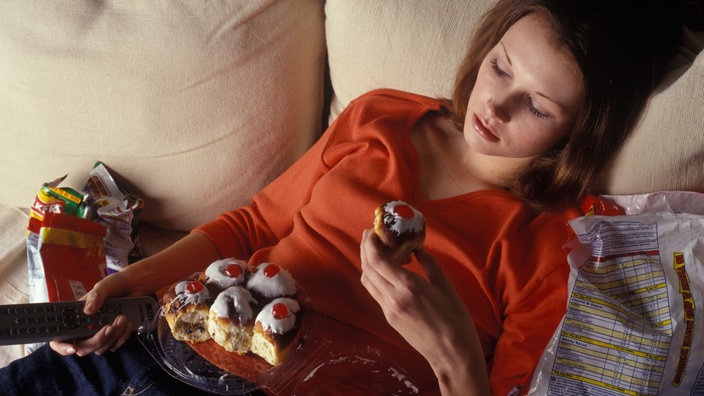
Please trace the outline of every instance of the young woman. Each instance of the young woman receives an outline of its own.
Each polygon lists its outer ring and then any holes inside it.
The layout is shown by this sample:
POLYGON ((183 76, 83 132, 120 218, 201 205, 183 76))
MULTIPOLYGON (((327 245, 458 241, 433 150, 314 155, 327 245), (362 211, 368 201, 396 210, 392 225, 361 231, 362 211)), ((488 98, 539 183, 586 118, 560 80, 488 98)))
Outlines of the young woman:
MULTIPOLYGON (((381 352, 377 358, 401 370, 410 385, 421 393, 465 394, 505 394, 526 387, 538 358, 564 311, 568 271, 562 246, 569 238, 567 220, 579 214, 574 203, 591 190, 599 173, 632 127, 678 39, 679 27, 670 2, 616 2, 553 0, 501 0, 490 10, 474 36, 459 74, 453 99, 441 100, 390 90, 373 91, 352 102, 317 143, 296 164, 253 198, 251 205, 225 213, 167 249, 99 282, 86 296, 86 313, 94 312, 110 296, 151 294, 204 268, 212 261, 229 256, 245 259, 253 266, 269 260, 289 269, 325 321, 313 336, 330 340, 330 348, 343 354, 360 347, 381 352), (426 243, 407 266, 390 264, 387 253, 370 231, 374 209, 384 201, 402 199, 424 212, 427 223, 426 243)), ((52 342, 53 354, 46 348, 0 371, 1 388, 29 391, 96 385, 85 372, 87 358, 114 388, 157 391, 171 386, 167 375, 160 375, 131 339, 129 326, 121 316, 93 337, 75 344, 52 342), (61 371, 35 386, 32 367, 39 365, 61 371)), ((346 391, 345 378, 367 378, 363 366, 361 371, 310 376, 304 385, 324 395, 326 390, 346 391)))
MULTIPOLYGON (((417 125, 411 137, 421 157, 429 159, 420 172, 426 199, 458 196, 467 191, 509 191, 540 211, 558 211, 592 190, 597 177, 632 128, 648 96, 678 40, 678 7, 654 2, 637 5, 628 3, 607 6, 601 2, 557 1, 499 1, 478 28, 459 72, 450 117, 455 127, 447 126, 448 120, 439 116, 436 121, 417 125), (449 170, 432 165, 433 158, 442 158, 449 170), (664 24, 646 34, 645 30, 657 21, 664 24)), ((500 257, 493 261, 485 256, 501 246, 496 237, 475 260, 482 291, 476 295, 468 291, 465 279, 450 282, 435 258, 426 251, 415 252, 426 277, 392 264, 372 232, 366 230, 361 244, 362 282, 382 308, 388 322, 430 362, 444 394, 462 394, 462 389, 488 389, 482 360, 465 358, 483 353, 490 367, 491 393, 504 394, 515 385, 526 390, 533 367, 545 343, 544 332, 557 325, 564 307, 548 307, 553 297, 562 304, 567 272, 562 257, 545 273, 538 272, 558 254, 562 240, 556 235, 551 236, 552 250, 541 253, 537 264, 526 257, 513 265, 500 257), (500 306, 492 312, 500 323, 485 320, 474 305, 483 298, 500 306), (502 277, 520 277, 512 265, 536 272, 514 285, 502 277), (487 324, 497 326, 487 341, 487 324), (551 283, 550 277, 560 278, 557 284, 551 283), (532 282, 541 283, 533 289, 532 282)), ((482 213, 463 232, 476 228, 482 233, 498 220, 482 213)), ((535 229, 525 227, 520 233, 546 233, 545 224, 535 229)), ((569 234, 559 221, 547 223, 569 234)), ((507 241, 514 245, 522 242, 512 235, 507 241)), ((541 242, 540 237, 527 237, 532 244, 541 242)), ((466 237, 467 244, 475 243, 476 238, 466 237)), ((574 215, 568 210, 563 215, 574 215)))

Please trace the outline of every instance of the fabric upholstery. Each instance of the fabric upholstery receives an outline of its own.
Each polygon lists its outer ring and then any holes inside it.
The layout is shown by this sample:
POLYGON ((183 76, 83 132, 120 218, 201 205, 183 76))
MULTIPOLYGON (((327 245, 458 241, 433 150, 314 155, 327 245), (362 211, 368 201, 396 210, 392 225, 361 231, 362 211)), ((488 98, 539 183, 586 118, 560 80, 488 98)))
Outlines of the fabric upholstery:
POLYGON ((42 183, 69 173, 65 185, 80 189, 94 162, 103 160, 146 204, 140 219, 164 228, 187 230, 210 219, 227 208, 244 203, 302 153, 319 134, 324 64, 324 31, 322 0, 257 0, 238 2, 149 1, 145 2, 119 1, 64 0, 52 1, 30 0, 0 2, 0 126, 5 144, 0 145, 0 203, 28 208, 42 183))

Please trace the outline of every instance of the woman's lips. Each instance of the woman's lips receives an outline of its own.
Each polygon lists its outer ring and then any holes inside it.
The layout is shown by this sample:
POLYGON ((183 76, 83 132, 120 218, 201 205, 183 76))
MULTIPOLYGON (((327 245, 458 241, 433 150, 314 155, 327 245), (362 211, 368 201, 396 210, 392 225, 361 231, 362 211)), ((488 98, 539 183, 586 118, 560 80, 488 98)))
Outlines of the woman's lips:
POLYGON ((487 126, 484 123, 475 113, 472 120, 475 131, 484 139, 492 142, 496 142, 500 140, 498 136, 487 126))

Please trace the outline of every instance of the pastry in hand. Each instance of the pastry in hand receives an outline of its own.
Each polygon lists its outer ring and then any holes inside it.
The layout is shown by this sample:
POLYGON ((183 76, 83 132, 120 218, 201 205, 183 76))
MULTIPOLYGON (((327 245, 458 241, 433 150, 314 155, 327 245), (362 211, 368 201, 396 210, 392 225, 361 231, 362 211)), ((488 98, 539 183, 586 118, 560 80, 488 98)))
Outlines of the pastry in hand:
POLYGON ((384 203, 375 209, 374 231, 384 245, 388 248, 392 261, 401 264, 407 264, 410 260, 412 252, 422 247, 425 237, 425 221, 422 213, 404 201, 396 200, 384 203))

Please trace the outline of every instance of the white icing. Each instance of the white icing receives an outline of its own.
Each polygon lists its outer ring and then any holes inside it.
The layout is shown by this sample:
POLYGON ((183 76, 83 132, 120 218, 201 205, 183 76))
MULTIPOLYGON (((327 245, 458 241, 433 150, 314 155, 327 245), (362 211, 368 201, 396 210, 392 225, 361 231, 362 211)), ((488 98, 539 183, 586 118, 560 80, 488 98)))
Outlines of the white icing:
POLYGON ((197 293, 191 293, 187 290, 187 286, 192 282, 199 282, 197 281, 193 281, 185 280, 180 282, 175 286, 174 290, 176 295, 173 300, 180 300, 183 307, 190 304, 200 304, 207 303, 207 300, 210 296, 208 289, 203 285, 202 290, 197 293))
POLYGON ((218 317, 227 318, 231 318, 237 315, 239 322, 243 324, 249 322, 253 316, 253 311, 251 305, 258 303, 252 296, 250 292, 244 288, 239 286, 232 286, 219 293, 209 310, 218 317))
POLYGON ((265 306, 257 316, 256 321, 260 323, 265 331, 272 331, 273 333, 280 334, 286 333, 294 327, 296 322, 296 313, 300 311, 300 306, 297 300, 284 297, 275 299, 265 306), (276 319, 273 315, 273 308, 277 303, 281 303, 287 306, 289 313, 287 317, 280 319, 276 319))
POLYGON ((398 235, 401 235, 408 232, 415 233, 422 232, 425 224, 422 213, 417 210, 406 202, 397 200, 388 202, 384 205, 383 209, 385 213, 383 217, 383 223, 398 235), (409 218, 405 218, 395 213, 395 206, 403 205, 409 207, 413 212, 413 217, 409 218))
POLYGON ((256 269, 247 282, 247 288, 257 292, 268 298, 272 298, 284 296, 291 296, 295 295, 297 291, 297 287, 291 273, 280 267, 280 271, 273 277, 269 277, 263 272, 268 265, 274 265, 269 263, 261 263, 256 269))
POLYGON ((228 258, 212 262, 206 269, 204 273, 205 275, 205 281, 207 285, 213 285, 221 290, 225 289, 231 286, 239 285, 243 283, 246 277, 247 267, 244 262, 232 258, 228 258), (225 274, 225 269, 232 264, 241 266, 242 271, 241 275, 233 278, 225 274))

